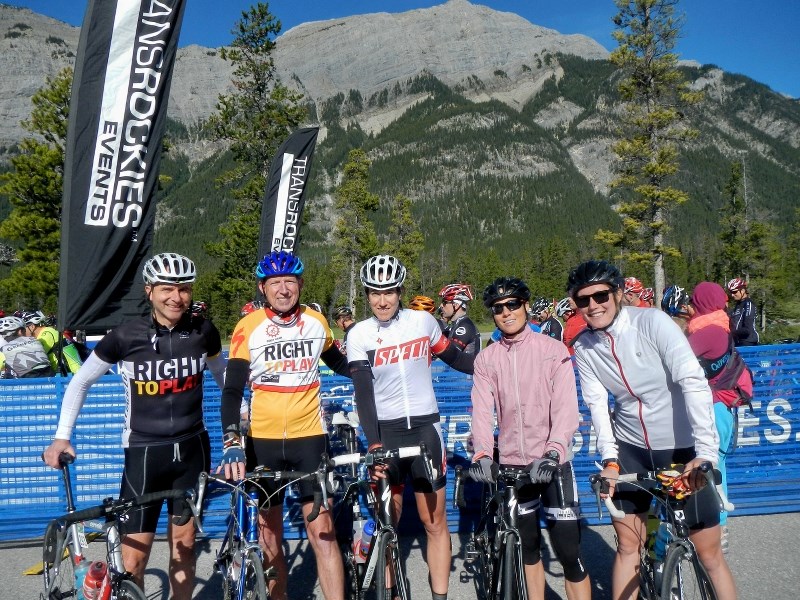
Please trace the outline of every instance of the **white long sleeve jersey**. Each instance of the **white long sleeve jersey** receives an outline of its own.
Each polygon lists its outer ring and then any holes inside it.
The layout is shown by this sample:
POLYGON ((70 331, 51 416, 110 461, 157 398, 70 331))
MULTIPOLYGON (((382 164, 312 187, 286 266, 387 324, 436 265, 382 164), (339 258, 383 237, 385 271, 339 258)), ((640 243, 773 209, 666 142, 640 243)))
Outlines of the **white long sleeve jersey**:
POLYGON ((574 345, 582 396, 590 410, 597 437, 598 449, 603 459, 618 456, 616 441, 620 440, 641 447, 655 450, 694 447, 697 455, 716 464, 718 452, 718 434, 715 426, 712 394, 704 374, 684 334, 668 315, 661 311, 648 308, 622 307, 619 315, 609 328, 603 331, 588 330, 578 337, 574 345), (613 428, 608 409, 608 392, 613 395, 615 402, 615 422, 613 428))

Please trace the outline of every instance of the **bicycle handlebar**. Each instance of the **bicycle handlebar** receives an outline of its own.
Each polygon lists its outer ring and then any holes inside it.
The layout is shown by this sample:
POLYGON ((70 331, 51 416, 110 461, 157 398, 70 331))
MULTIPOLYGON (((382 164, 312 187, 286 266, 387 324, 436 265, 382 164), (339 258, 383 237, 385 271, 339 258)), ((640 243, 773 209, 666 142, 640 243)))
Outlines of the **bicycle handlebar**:
POLYGON ((161 501, 165 499, 173 499, 184 498, 187 496, 187 492, 183 490, 165 490, 141 495, 128 499, 119 499, 115 500, 110 498, 106 499, 101 505, 91 507, 60 516, 57 520, 65 525, 70 525, 74 523, 120 514, 134 508, 161 501))
MULTIPOLYGON (((727 498, 720 484, 721 477, 719 471, 709 462, 703 462, 695 469, 700 471, 715 494, 719 510, 729 512, 733 511, 735 507, 727 498)), ((620 474, 614 480, 618 483, 647 483, 647 486, 638 486, 644 489, 662 489, 663 482, 659 476, 669 471, 674 471, 673 467, 636 473, 620 474)), ((598 505, 598 518, 602 518, 601 501, 601 492, 606 493, 608 489, 608 480, 597 473, 590 476, 591 487, 595 492, 598 505)), ((625 516, 624 512, 616 508, 610 496, 606 495, 603 501, 610 515, 615 518, 621 519, 625 516)))

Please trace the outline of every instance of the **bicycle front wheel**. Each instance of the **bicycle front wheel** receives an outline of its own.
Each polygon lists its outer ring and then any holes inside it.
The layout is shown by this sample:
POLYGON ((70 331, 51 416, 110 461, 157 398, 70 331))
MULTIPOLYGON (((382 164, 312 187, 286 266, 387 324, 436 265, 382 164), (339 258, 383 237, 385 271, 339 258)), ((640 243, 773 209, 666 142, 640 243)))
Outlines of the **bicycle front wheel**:
POLYGON ((77 598, 74 557, 72 551, 73 532, 71 527, 62 532, 53 520, 48 526, 44 536, 43 545, 43 578, 44 590, 41 597, 47 600, 59 600, 63 598, 77 598))
POLYGON ((664 563, 664 567, 661 592, 661 600, 717 600, 717 595, 706 571, 700 562, 694 550, 682 544, 672 544, 668 550, 664 563))
POLYGON ((495 588, 495 583, 493 578, 494 556, 494 551, 492 542, 486 529, 479 534, 473 537, 472 544, 473 557, 471 561, 474 584, 475 589, 478 600, 490 600, 493 595, 492 593, 495 588))
POLYGON ((115 595, 112 593, 112 600, 147 600, 147 597, 139 586, 132 581, 128 579, 121 581, 118 589, 115 595))
POLYGON ((240 578, 242 592, 241 597, 245 600, 267 600, 268 596, 266 586, 266 580, 262 560, 258 551, 254 549, 248 550, 242 566, 242 572, 240 578))
POLYGON ((500 597, 506 600, 527 600, 527 590, 525 585, 524 568, 521 556, 521 551, 516 533, 510 532, 506 535, 504 543, 503 562, 500 572, 501 582, 501 592, 500 597))

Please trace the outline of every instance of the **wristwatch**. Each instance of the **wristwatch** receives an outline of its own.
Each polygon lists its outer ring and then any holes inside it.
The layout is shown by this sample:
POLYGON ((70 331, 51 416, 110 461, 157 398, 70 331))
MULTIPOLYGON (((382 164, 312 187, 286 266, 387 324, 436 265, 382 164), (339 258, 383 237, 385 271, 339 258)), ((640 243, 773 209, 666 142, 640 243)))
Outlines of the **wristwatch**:
POLYGON ((609 458, 602 460, 602 467, 605 468, 610 464, 614 464, 618 465, 618 458, 614 457, 615 458, 609 458))
POLYGON ((558 463, 560 462, 560 458, 558 452, 555 450, 549 450, 542 457, 550 459, 558 463))

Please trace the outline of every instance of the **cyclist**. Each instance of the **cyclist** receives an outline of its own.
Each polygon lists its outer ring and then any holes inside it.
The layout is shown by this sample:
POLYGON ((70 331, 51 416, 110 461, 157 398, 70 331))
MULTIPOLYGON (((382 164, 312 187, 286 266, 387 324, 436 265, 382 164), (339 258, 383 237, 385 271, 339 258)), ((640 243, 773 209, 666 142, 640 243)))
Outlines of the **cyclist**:
MULTIPOLYGON (((434 481, 429 483, 421 458, 396 460, 388 466, 395 518, 399 519, 402 506, 402 485, 410 475, 421 520, 427 535, 427 556, 433 600, 446 600, 452 559, 450 536, 445 513, 446 455, 437 403, 432 386, 431 360, 435 355, 459 371, 472 373, 474 355, 459 351, 456 345, 442 333, 435 319, 428 312, 403 309, 400 300, 407 269, 394 256, 378 255, 368 259, 360 269, 360 276, 373 316, 356 324, 348 339, 348 356, 360 422, 370 450, 380 447, 397 448, 425 442, 434 460, 434 481)), ((372 470, 375 477, 388 476, 382 467, 372 470)))
POLYGON ((441 300, 439 311, 445 322, 444 334, 455 344, 457 348, 469 354, 475 355, 481 350, 481 341, 479 332, 471 319, 467 316, 468 304, 474 297, 470 286, 460 283, 445 285, 438 294, 441 300))
POLYGON ((492 483, 495 465, 493 460, 495 416, 500 433, 497 442, 500 463, 509 466, 530 468, 531 482, 518 489, 519 529, 528 594, 532 600, 545 598, 545 575, 540 555, 541 537, 539 506, 543 509, 555 552, 564 569, 567 597, 571 600, 590 600, 591 584, 580 553, 581 526, 576 483, 571 463, 573 438, 580 421, 574 372, 568 351, 561 341, 534 334, 527 325, 526 313, 531 292, 523 280, 502 276, 488 286, 483 293, 484 305, 490 309, 495 323, 502 332, 502 339, 476 357, 472 393, 472 432, 475 451, 471 468, 472 478, 492 483), (556 474, 561 480, 566 508, 561 510, 556 474))
POLYGON ((14 316, 0 318, 0 355, 3 361, 3 371, 12 378, 26 378, 49 377, 56 375, 42 345, 36 338, 26 334, 26 327, 22 318, 14 316))
POLYGON ((556 315, 565 320, 564 321, 563 343, 566 345, 571 356, 575 354, 572 344, 572 340, 585 328, 586 324, 584 320, 576 311, 570 297, 566 297, 559 301, 556 306, 556 315))
POLYGON ((662 311, 638 310, 622 304, 624 280, 618 269, 608 262, 591 260, 578 265, 569 273, 567 290, 588 326, 573 342, 583 398, 590 410, 603 465, 602 476, 609 479, 609 493, 626 516, 622 520, 612 519, 618 543, 612 576, 612 596, 615 600, 636 598, 639 588, 637 570, 646 532, 646 518, 651 499, 649 494, 625 484, 615 485, 614 478, 620 472, 639 472, 684 463, 683 481, 694 491, 685 508, 691 538, 721 600, 736 598, 735 583, 721 550, 718 506, 711 489, 701 489, 705 480, 695 468, 705 461, 717 464, 718 437, 714 422, 711 391, 705 376, 685 336, 662 311), (609 411, 609 392, 615 397, 613 421, 609 411))
POLYGON ((642 301, 641 296, 644 290, 643 285, 640 280, 634 277, 627 277, 624 281, 624 290, 622 303, 626 306, 641 307, 647 307, 648 305, 642 301))
POLYGON ((27 333, 39 340, 47 355, 54 372, 64 375, 76 373, 82 364, 78 350, 66 337, 60 336, 57 330, 48 325, 49 320, 42 311, 24 311, 22 318, 25 323, 27 333), (61 353, 59 353, 59 341, 60 343, 61 353))
MULTIPOLYGON (((196 484, 199 473, 210 469, 210 443, 203 421, 203 371, 208 367, 219 387, 223 384, 225 366, 219 333, 209 321, 191 316, 192 289, 196 276, 195 264, 189 259, 176 253, 161 253, 147 260, 143 267, 144 291, 151 305, 151 315, 126 322, 103 337, 66 389, 55 438, 44 454, 46 464, 58 469, 60 452, 76 453, 70 442, 75 423, 90 387, 116 363, 120 368, 125 388, 126 406, 122 440, 125 458, 120 496, 126 498, 168 489, 187 489, 196 484)), ((157 504, 131 514, 129 520, 120 526, 125 534, 122 549, 125 568, 132 573, 137 584, 141 587, 162 506, 157 504)), ((169 578, 172 598, 191 598, 195 573, 195 531, 193 523, 179 524, 173 518, 167 527, 170 552, 169 578)), ((174 518, 183 514, 184 501, 168 501, 169 512, 174 518)))
POLYGON ((641 299, 648 307, 653 308, 654 306, 654 289, 650 287, 645 287, 641 295, 641 299))
MULTIPOLYGON (((265 308, 246 315, 238 322, 232 335, 221 407, 224 448, 222 463, 226 478, 239 479, 245 475, 245 456, 240 425, 240 410, 246 384, 252 392, 248 442, 252 441, 256 462, 273 470, 314 471, 319 465, 321 455, 329 449, 320 396, 319 359, 341 375, 349 375, 345 358, 334 345, 332 332, 324 316, 299 302, 303 284, 304 265, 298 256, 282 251, 269 253, 260 260, 255 270, 258 288, 265 298, 265 308)), ((344 591, 344 578, 342 560, 336 540, 330 511, 323 511, 316 520, 308 524, 307 517, 313 506, 314 489, 310 481, 300 483, 300 501, 309 540, 315 553, 321 589, 327 600, 342 600, 344 591)), ((268 564, 275 568, 278 577, 270 582, 270 597, 281 600, 287 597, 287 568, 282 546, 283 536, 283 491, 277 492, 277 485, 264 485, 273 500, 260 514, 260 540, 268 564)))
POLYGON ((349 332, 355 324, 355 321, 353 317, 353 311, 351 307, 346 305, 342 305, 335 308, 332 316, 337 327, 343 331, 343 339, 334 341, 342 354, 346 355, 346 349, 347 337, 349 332))
POLYGON ((559 341, 563 341, 563 324, 554 313, 554 308, 551 302, 544 298, 538 298, 532 307, 532 311, 539 323, 542 333, 550 337, 559 341))
POLYGON ((735 303, 729 312, 731 324, 731 330, 736 346, 750 346, 759 344, 759 335, 756 329, 757 313, 755 305, 748 294, 746 280, 739 278, 729 280, 726 286, 729 296, 735 303))
POLYGON ((671 317, 681 329, 682 331, 686 330, 688 322, 694 312, 689 301, 689 296, 683 287, 677 285, 673 285, 665 288, 661 302, 661 309, 671 317))

